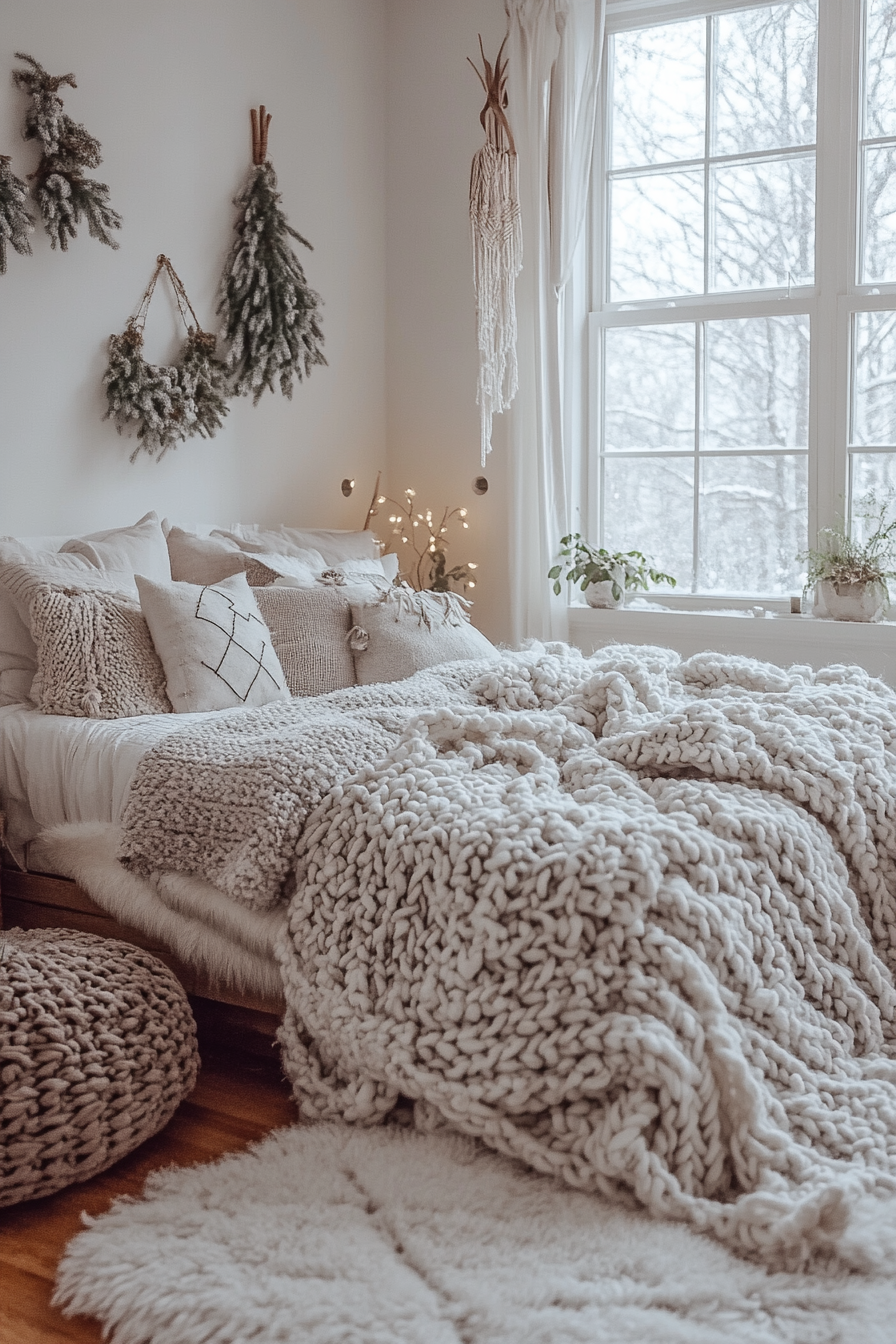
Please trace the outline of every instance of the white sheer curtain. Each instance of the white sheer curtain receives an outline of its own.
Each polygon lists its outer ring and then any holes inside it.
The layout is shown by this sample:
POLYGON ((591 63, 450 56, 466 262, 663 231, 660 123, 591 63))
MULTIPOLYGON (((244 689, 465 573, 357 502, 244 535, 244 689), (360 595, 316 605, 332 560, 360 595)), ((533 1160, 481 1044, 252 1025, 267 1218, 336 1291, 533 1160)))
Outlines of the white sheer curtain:
POLYGON ((508 113, 518 151, 523 235, 523 268, 517 284, 519 391, 509 413, 511 480, 511 615, 514 642, 528 636, 553 639, 567 637, 566 593, 555 599, 547 575, 564 531, 574 526, 575 489, 584 434, 584 333, 588 304, 584 225, 586 218, 603 36, 605 0, 505 0, 509 29, 508 113))

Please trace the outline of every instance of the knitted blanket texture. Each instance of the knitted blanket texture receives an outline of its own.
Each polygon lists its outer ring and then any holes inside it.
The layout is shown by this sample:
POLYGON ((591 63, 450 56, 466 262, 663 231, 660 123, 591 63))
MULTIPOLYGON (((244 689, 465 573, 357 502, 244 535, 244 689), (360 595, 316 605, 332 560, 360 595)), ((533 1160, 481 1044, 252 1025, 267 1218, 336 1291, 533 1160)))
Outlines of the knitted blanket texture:
POLYGON ((820 1260, 865 1269, 888 1262, 896 1251, 896 693, 855 668, 782 668, 710 653, 683 661, 672 651, 616 645, 587 658, 564 645, 534 646, 488 665, 464 695, 418 714, 386 752, 331 788, 299 828, 296 890, 279 950, 288 1008, 280 1039, 304 1117, 376 1123, 410 1097, 419 1127, 448 1124, 579 1188, 637 1200, 658 1216, 689 1221, 746 1254, 788 1267, 820 1260))
POLYGON ((200 876, 251 909, 269 909, 290 893, 296 846, 307 814, 335 784, 386 754, 398 742, 406 725, 428 707, 473 702, 466 689, 489 661, 447 663, 401 682, 349 688, 319 696, 276 702, 258 709, 226 711, 183 728, 146 753, 135 772, 123 818, 119 862, 138 875, 175 872, 200 876))

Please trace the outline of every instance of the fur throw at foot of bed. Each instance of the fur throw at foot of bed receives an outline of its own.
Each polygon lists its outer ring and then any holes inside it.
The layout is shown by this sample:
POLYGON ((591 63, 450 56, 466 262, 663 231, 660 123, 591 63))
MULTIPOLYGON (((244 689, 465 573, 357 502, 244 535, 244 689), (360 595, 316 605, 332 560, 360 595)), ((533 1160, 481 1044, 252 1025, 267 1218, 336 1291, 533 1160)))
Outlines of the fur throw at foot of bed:
POLYGON ((74 879, 101 908, 121 923, 157 940, 187 964, 202 972, 214 983, 275 1001, 282 997, 282 981, 272 952, 276 937, 285 924, 285 908, 253 912, 201 879, 181 874, 160 874, 147 879, 128 872, 116 859, 121 833, 112 823, 73 823, 52 828, 39 837, 41 860, 54 872, 74 879))
POLYGON ((416 1101, 419 1124, 448 1124, 585 1191, 634 1194, 652 1213, 711 1231, 727 1245, 780 1266, 832 1260, 868 1270, 896 1258, 896 955, 896 694, 857 669, 779 669, 744 659, 707 654, 684 662, 671 651, 613 646, 587 658, 563 645, 507 655, 468 689, 476 702, 423 713, 388 756, 329 792, 304 826, 288 932, 279 944, 288 1010, 282 1037, 303 1115, 373 1124, 390 1112, 401 1094, 416 1101))

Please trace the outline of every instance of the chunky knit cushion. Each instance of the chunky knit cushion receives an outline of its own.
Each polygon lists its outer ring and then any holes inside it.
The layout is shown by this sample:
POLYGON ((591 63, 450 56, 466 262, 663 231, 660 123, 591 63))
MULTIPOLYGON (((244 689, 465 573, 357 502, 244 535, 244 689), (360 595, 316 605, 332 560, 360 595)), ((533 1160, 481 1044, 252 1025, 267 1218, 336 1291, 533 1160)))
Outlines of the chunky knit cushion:
POLYGON ((270 630, 274 646, 292 695, 305 696, 322 694, 355 685, 354 663, 347 639, 352 623, 350 601, 338 587, 307 588, 270 586, 253 589, 262 616, 270 630))
POLYGON ((375 602, 352 606, 353 627, 350 638, 358 685, 402 680, 427 667, 452 661, 480 659, 496 652, 490 641, 471 625, 460 602, 453 594, 414 593, 405 586, 389 590, 375 602))
POLYGON ((130 945, 64 929, 22 931, 16 929, 0 934, 0 1206, 49 1194, 104 1170, 162 1128, 195 1083, 198 1067, 195 1025, 185 992, 171 971, 149 953, 130 945))
POLYGON ((43 713, 107 719, 172 712, 165 690, 165 674, 138 602, 125 595, 100 591, 87 592, 44 585, 34 594, 31 604, 31 629, 37 648, 38 670, 31 688, 31 697, 43 713))

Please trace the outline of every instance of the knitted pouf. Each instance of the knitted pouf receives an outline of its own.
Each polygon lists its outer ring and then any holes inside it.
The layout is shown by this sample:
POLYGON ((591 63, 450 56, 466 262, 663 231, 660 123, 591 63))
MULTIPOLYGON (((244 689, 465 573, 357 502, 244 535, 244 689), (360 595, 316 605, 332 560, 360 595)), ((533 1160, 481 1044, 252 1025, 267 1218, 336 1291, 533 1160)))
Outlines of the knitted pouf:
POLYGON ((0 933, 0 1206, 49 1194, 104 1170, 162 1128, 195 1084, 198 1068, 195 1022, 183 988, 170 970, 152 955, 128 944, 64 929, 22 931, 17 929, 0 933))

